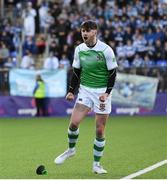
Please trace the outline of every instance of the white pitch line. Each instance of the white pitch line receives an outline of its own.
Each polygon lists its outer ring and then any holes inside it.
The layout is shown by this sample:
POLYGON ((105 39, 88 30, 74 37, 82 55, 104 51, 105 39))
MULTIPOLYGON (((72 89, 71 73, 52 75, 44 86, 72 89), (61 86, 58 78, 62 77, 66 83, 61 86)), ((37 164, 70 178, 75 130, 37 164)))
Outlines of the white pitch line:
POLYGON ((167 164, 167 159, 165 160, 164 160, 155 164, 144 169, 142 170, 137 171, 139 172, 134 173, 120 179, 131 179, 143 174, 144 174, 157 168, 164 165, 165 164, 167 164))

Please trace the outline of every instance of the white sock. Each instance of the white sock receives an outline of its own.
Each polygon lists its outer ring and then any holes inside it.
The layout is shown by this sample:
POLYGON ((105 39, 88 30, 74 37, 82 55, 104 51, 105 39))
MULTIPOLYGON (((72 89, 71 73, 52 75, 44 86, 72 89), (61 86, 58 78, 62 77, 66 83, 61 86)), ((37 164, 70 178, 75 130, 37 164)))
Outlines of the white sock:
POLYGON ((68 149, 71 151, 75 151, 75 147, 71 148, 68 149))
POLYGON ((94 161, 93 164, 95 166, 99 166, 100 164, 100 162, 94 161))

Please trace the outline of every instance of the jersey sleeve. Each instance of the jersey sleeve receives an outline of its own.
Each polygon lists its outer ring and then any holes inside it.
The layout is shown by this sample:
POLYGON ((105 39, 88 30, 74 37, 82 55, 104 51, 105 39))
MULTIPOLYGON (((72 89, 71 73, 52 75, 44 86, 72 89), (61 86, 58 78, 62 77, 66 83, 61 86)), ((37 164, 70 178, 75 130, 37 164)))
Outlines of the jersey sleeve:
POLYGON ((78 45, 75 49, 74 54, 74 58, 72 66, 75 68, 80 69, 80 63, 79 54, 79 50, 78 45))
POLYGON ((118 67, 115 55, 112 49, 108 46, 104 52, 104 53, 106 60, 107 69, 110 70, 114 69, 114 68, 118 67))

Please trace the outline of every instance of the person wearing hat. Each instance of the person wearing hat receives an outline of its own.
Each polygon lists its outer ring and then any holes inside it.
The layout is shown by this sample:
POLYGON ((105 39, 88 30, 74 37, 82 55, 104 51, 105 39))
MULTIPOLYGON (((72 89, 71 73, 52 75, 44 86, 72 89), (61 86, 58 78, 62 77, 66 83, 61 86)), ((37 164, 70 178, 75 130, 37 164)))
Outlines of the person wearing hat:
POLYGON ((105 144, 105 125, 111 111, 111 92, 115 82, 116 76, 116 72, 117 64, 115 56, 113 51, 110 46, 101 41, 97 38, 98 26, 96 22, 91 20, 87 20, 81 24, 81 34, 83 42, 75 48, 73 64, 73 73, 70 84, 66 99, 70 101, 74 100, 74 92, 79 83, 79 91, 74 108, 72 113, 68 130, 68 138, 69 146, 67 150, 63 153, 58 156, 54 161, 57 164, 61 164, 67 159, 75 154, 76 150, 75 146, 78 138, 79 132, 79 127, 80 123, 85 116, 92 110, 93 110, 95 114, 96 130, 96 136, 94 140, 93 153, 94 158, 93 165, 93 172, 99 174, 103 174, 108 172, 100 165, 100 160, 103 155, 103 152, 105 144))
POLYGON ((46 87, 45 83, 42 78, 41 75, 38 74, 36 77, 36 83, 34 88, 33 93, 35 100, 36 107, 37 111, 36 115, 37 117, 42 116, 46 116, 48 115, 47 111, 46 96, 46 87))

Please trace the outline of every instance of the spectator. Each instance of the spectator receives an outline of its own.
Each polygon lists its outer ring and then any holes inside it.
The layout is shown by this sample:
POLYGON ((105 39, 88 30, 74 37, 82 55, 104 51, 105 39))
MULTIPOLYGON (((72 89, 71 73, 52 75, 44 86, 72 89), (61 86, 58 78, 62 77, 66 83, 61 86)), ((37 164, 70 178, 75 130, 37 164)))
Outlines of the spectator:
POLYGON ((53 23, 54 25, 54 19, 52 15, 51 16, 51 11, 48 10, 45 18, 45 27, 44 25, 45 31, 44 31, 46 34, 46 31, 47 33, 50 28, 53 23))
POLYGON ((1 41, 0 44, 0 67, 3 67, 5 62, 7 62, 7 61, 9 57, 9 53, 10 53, 8 48, 7 48, 5 43, 1 41))
POLYGON ((7 61, 4 63, 4 67, 9 68, 9 69, 12 68, 16 68, 18 63, 18 59, 17 61, 16 57, 11 58, 13 57, 9 57, 7 61))
POLYGON ((124 32, 125 31, 123 31, 121 26, 119 26, 116 30, 114 34, 115 38, 114 38, 116 42, 123 42, 124 32))
POLYGON ((158 78, 159 81, 158 86, 158 92, 163 92, 165 89, 165 83, 162 76, 160 72, 157 68, 154 68, 151 73, 151 76, 154 77, 158 78))
POLYGON ((70 64, 70 60, 68 59, 66 54, 64 53, 63 52, 62 57, 60 60, 60 66, 61 68, 65 68, 65 69, 69 70, 71 66, 70 64))
POLYGON ((55 70, 59 68, 59 61, 57 57, 52 53, 54 52, 50 52, 49 57, 45 59, 43 67, 45 69, 51 70, 55 70))
POLYGON ((48 114, 47 108, 46 97, 46 87, 45 83, 42 78, 41 75, 37 75, 36 78, 36 83, 34 88, 33 93, 35 100, 36 107, 37 111, 36 115, 37 117, 42 116, 47 116, 48 114))
POLYGON ((51 12, 46 5, 42 5, 39 10, 40 20, 40 25, 42 34, 43 33, 47 33, 50 27, 54 22, 54 19, 51 13, 51 12))
POLYGON ((125 69, 130 68, 130 64, 128 60, 123 58, 120 58, 118 62, 118 68, 120 71, 124 71, 125 69))
POLYGON ((128 59, 130 63, 133 61, 136 51, 136 48, 132 45, 132 41, 130 39, 129 41, 128 39, 127 44, 125 47, 126 58, 128 59))
POLYGON ((142 57, 141 57, 137 54, 136 54, 134 59, 132 63, 132 67, 138 68, 143 66, 143 61, 142 57))
POLYGON ((20 66, 20 68, 29 69, 34 69, 34 59, 33 59, 31 51, 27 51, 26 53, 27 54, 23 56, 20 66))
POLYGON ((45 50, 46 44, 44 35, 40 34, 42 35, 39 35, 36 41, 36 43, 37 51, 38 55, 43 55, 43 54, 45 50))
POLYGON ((28 1, 26 9, 23 11, 23 13, 22 17, 24 21, 24 30, 25 36, 30 36, 34 37, 35 35, 35 22, 36 10, 32 8, 32 4, 33 3, 29 2, 28 1))
MULTIPOLYGON (((48 33, 50 34, 51 39, 49 38, 47 42, 49 48, 48 52, 53 52, 55 56, 61 59, 64 52, 72 64, 73 58, 74 47, 82 42, 79 26, 81 22, 90 19, 96 20, 100 24, 99 33, 99 38, 108 43, 117 54, 118 60, 125 67, 120 72, 127 72, 127 69, 133 68, 136 69, 135 66, 131 67, 131 62, 133 62, 136 53, 143 59, 151 59, 155 63, 160 59, 167 61, 166 52, 167 30, 167 13, 166 9, 167 5, 165 0, 159 0, 150 1, 143 0, 131 1, 101 0, 95 1, 97 0, 86 1, 82 6, 78 5, 78 1, 73 0, 57 1, 48 1, 42 0, 38 1, 39 9, 40 23, 41 29, 45 29, 46 24, 49 29, 48 33), (130 39, 132 45, 128 46, 130 39), (73 7, 69 7, 70 4, 73 7)), ((26 42, 23 43, 23 56, 27 50, 31 51, 33 55, 37 53, 37 49, 41 55, 45 49, 43 40, 40 39, 34 34, 35 30, 34 18, 37 19, 38 13, 38 7, 36 10, 32 8, 31 2, 35 5, 37 1, 33 0, 30 2, 26 1, 17 1, 19 2, 17 6, 13 6, 18 12, 15 11, 15 15, 22 13, 27 29, 27 35, 33 34, 29 40, 26 36, 26 42), (25 10, 23 9, 25 4, 27 6, 25 10)), ((20 32, 23 30, 18 15, 18 19, 13 23, 13 18, 11 19, 5 17, 0 24, 0 41, 4 42, 9 50, 9 56, 13 56, 14 51, 15 56, 19 55, 18 51, 20 50, 21 40, 20 32), (10 25, 14 24, 14 26, 10 25)), ((44 33, 44 30, 40 31, 44 33)))
POLYGON ((134 46, 136 50, 136 54, 137 52, 141 57, 145 57, 144 56, 146 52, 147 48, 146 46, 147 42, 144 37, 143 34, 139 34, 138 37, 137 35, 135 40, 134 38, 133 46, 134 46))
POLYGON ((163 45, 160 39, 159 39, 155 41, 155 45, 156 53, 155 52, 154 57, 155 61, 160 60, 164 59, 163 58, 163 52, 162 48, 163 50, 163 45))
POLYGON ((44 33, 45 31, 45 19, 47 15, 47 10, 48 12, 49 8, 46 3, 43 2, 40 6, 39 9, 39 17, 41 32, 44 33))
POLYGON ((156 28, 155 37, 155 41, 158 40, 164 41, 164 33, 159 26, 156 28))
POLYGON ((153 28, 149 28, 147 32, 145 34, 145 38, 148 44, 149 43, 153 43, 155 40, 155 34, 152 29, 153 28))
POLYGON ((162 59, 167 61, 167 42, 164 43, 164 48, 162 54, 162 59))
MULTIPOLYGON (((57 43, 55 39, 54 38, 50 41, 49 46, 49 52, 51 52, 55 55, 58 56, 59 48, 57 43)), ((54 34, 54 36, 55 36, 55 35, 54 34)))
POLYGON ((25 51, 30 51, 34 54, 36 54, 37 48, 32 36, 27 36, 23 44, 23 55, 27 52, 25 51))
POLYGON ((125 29, 124 38, 123 36, 124 42, 124 43, 128 41, 126 40, 132 40, 132 28, 129 26, 128 25, 125 29))
POLYGON ((150 41, 148 44, 146 50, 147 48, 147 53, 152 60, 154 60, 155 55, 156 51, 155 53, 155 48, 152 42, 150 41))
POLYGON ((10 51, 14 50, 14 45, 12 41, 12 37, 11 33, 7 32, 3 30, 2 34, 0 36, 0 41, 4 42, 7 46, 8 45, 9 50, 12 50, 10 51))
POLYGON ((120 58, 125 58, 126 56, 125 48, 123 44, 123 42, 119 42, 118 46, 116 48, 117 57, 120 58))
POLYGON ((155 65, 154 61, 151 60, 148 55, 146 55, 144 56, 143 67, 145 67, 149 69, 155 65))
POLYGON ((58 40, 59 41, 59 45, 61 48, 63 44, 66 44, 66 38, 68 31, 67 23, 65 19, 63 19, 65 18, 60 16, 59 20, 58 21, 57 28, 56 28, 58 40))

